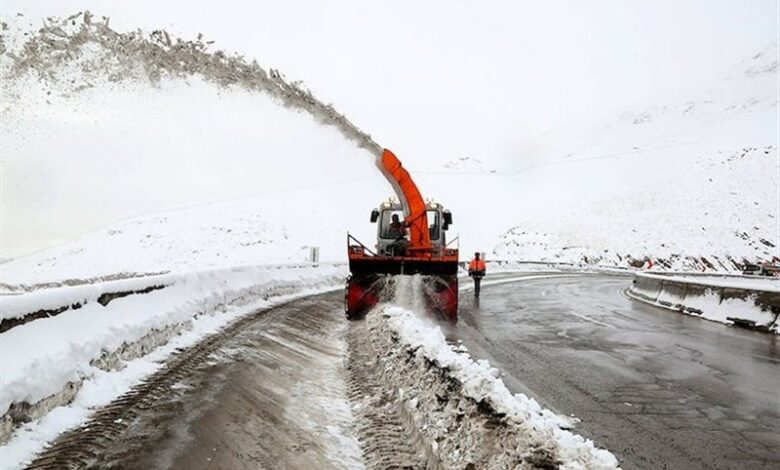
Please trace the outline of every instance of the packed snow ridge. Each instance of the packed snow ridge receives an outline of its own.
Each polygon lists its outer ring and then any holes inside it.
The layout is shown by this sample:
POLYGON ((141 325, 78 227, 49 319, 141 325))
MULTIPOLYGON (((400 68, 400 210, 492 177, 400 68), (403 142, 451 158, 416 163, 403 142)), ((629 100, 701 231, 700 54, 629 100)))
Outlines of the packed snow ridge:
POLYGON ((399 388, 398 397, 412 424, 420 427, 414 431, 435 444, 433 452, 442 468, 454 468, 469 463, 478 468, 523 468, 618 469, 617 459, 608 451, 596 448, 593 442, 571 432, 572 421, 543 408, 537 401, 522 394, 512 394, 499 377, 499 372, 486 361, 472 359, 465 347, 448 345, 441 328, 406 308, 387 305, 370 314, 367 319, 376 350, 386 357, 381 359, 386 379, 399 388), (437 426, 425 425, 436 421, 437 426))

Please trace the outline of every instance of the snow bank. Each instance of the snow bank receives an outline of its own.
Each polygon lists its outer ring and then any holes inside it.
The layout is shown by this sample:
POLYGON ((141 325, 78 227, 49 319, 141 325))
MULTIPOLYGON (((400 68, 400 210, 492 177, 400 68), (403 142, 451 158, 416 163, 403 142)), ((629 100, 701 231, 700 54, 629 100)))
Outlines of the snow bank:
POLYGON ((152 287, 162 287, 170 285, 180 277, 169 274, 111 281, 102 283, 59 287, 35 290, 19 294, 12 294, 0 295, 0 320, 22 318, 26 315, 41 310, 53 311, 64 307, 77 306, 76 309, 90 302, 97 302, 100 296, 107 293, 120 293, 140 291, 152 287))
MULTIPOLYGON (((229 307, 240 307, 258 298, 267 300, 293 294, 340 286, 346 274, 344 267, 337 265, 302 266, 280 266, 244 267, 165 276, 165 280, 170 283, 165 289, 115 299, 106 306, 88 301, 79 309, 66 311, 54 317, 41 319, 13 328, 0 336, 2 346, 0 390, 0 415, 5 415, 12 407, 20 405, 15 421, 25 421, 38 416, 29 416, 29 406, 60 393, 72 383, 77 389, 83 380, 93 376, 100 370, 117 368, 123 360, 144 355, 177 333, 196 317, 204 315, 220 315, 229 307), (151 346, 142 342, 151 338, 151 346)), ((28 294, 32 296, 41 295, 44 302, 71 301, 74 297, 91 299, 101 291, 111 290, 117 286, 97 286, 74 289, 56 289, 54 293, 45 292, 28 294)), ((16 313, 34 304, 34 299, 25 296, 10 311, 16 313)), ((119 283, 126 287, 141 281, 133 280, 119 283)), ((250 313, 254 309, 247 309, 241 313, 250 313)))
POLYGON ((662 275, 650 273, 643 273, 642 276, 646 278, 663 280, 667 279, 696 285, 750 290, 776 292, 780 293, 780 278, 775 277, 748 275, 730 275, 708 274, 670 273, 665 273, 662 275))
MULTIPOLYGON (((587 272, 614 274, 621 274, 626 275, 631 273, 636 270, 629 267, 624 267, 600 265, 595 265, 579 262, 533 261, 529 260, 493 259, 485 259, 487 269, 489 273, 539 272, 559 271, 568 271, 580 273, 587 272)), ((468 268, 468 261, 461 262, 461 270, 465 273, 468 268)))
POLYGON ((455 401, 442 396, 456 388, 459 395, 485 414, 490 415, 494 427, 503 428, 500 445, 504 454, 488 455, 493 451, 477 448, 486 444, 474 436, 465 436, 462 440, 457 434, 475 417, 437 415, 438 424, 421 430, 438 443, 439 452, 444 468, 453 468, 454 464, 464 465, 466 455, 485 459, 478 468, 501 468, 506 462, 500 463, 495 459, 514 458, 528 462, 543 455, 546 462, 551 460, 566 469, 611 469, 619 467, 616 458, 608 451, 596 448, 592 442, 565 429, 573 426, 569 420, 543 408, 538 402, 522 394, 512 394, 498 377, 499 371, 483 360, 473 360, 463 346, 454 347, 448 344, 440 328, 420 318, 410 311, 399 307, 385 306, 367 317, 373 335, 380 343, 384 337, 385 347, 398 350, 400 343, 399 361, 388 360, 385 368, 388 374, 398 376, 409 375, 404 392, 407 407, 411 413, 434 413, 451 407, 451 414, 466 413, 462 408, 470 406, 461 402, 456 405, 429 406, 420 402, 431 398, 434 402, 455 401), (428 373, 432 367, 436 370, 434 374, 445 386, 435 390, 427 384, 416 388, 408 384, 430 380, 428 373), (464 447, 448 448, 448 437, 452 433, 464 447), (445 433, 436 439, 431 433, 445 433), (425 394, 438 394, 433 398, 425 394))
POLYGON ((664 275, 644 273, 637 273, 631 287, 628 292, 634 299, 672 310, 727 324, 733 324, 780 333, 777 322, 780 311, 780 279, 745 276, 705 276, 683 275, 664 275))

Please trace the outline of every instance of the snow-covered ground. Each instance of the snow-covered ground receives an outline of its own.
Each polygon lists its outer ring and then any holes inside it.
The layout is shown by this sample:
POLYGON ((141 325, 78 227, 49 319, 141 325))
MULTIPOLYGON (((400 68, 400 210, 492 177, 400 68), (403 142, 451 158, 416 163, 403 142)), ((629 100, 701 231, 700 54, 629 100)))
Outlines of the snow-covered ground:
POLYGON ((730 69, 723 78, 672 94, 669 101, 647 109, 628 112, 606 123, 554 130, 534 144, 538 163, 517 169, 549 184, 536 194, 567 199, 551 209, 546 202, 539 205, 541 213, 523 216, 516 226, 501 235, 495 253, 499 256, 574 260, 584 255, 594 260, 611 264, 623 264, 626 255, 664 259, 675 268, 708 268, 707 263, 695 264, 684 257, 705 258, 717 269, 733 269, 726 259, 765 259, 778 254, 780 227, 780 157, 778 125, 778 51, 776 43, 730 69))
MULTIPOLYGON (((283 107, 264 95, 233 88, 220 88, 196 76, 164 77, 153 87, 137 80, 116 84, 91 74, 88 88, 78 91, 26 75, 6 85, 3 115, 3 230, 5 234, 48 232, 83 220, 84 231, 106 220, 124 219, 71 240, 0 264, 3 285, 9 287, 122 274, 197 270, 256 263, 303 261, 310 246, 319 246, 322 260, 342 260, 347 230, 370 242, 374 232, 366 214, 392 191, 372 166, 373 155, 343 139, 333 128, 319 126, 308 116, 283 107), (33 202, 46 199, 46 218, 33 202), (62 208, 51 216, 51 205, 62 208), (162 204, 174 209, 156 210, 162 204)), ((457 156, 434 167, 416 155, 400 155, 427 197, 433 197, 452 210, 464 252, 487 251, 492 258, 584 262, 623 266, 651 257, 659 268, 734 270, 730 261, 772 259, 780 248, 780 138, 778 132, 777 45, 773 45, 727 71, 724 77, 670 94, 669 101, 647 109, 633 110, 605 123, 588 123, 554 130, 517 149, 512 160, 486 156, 457 156)))

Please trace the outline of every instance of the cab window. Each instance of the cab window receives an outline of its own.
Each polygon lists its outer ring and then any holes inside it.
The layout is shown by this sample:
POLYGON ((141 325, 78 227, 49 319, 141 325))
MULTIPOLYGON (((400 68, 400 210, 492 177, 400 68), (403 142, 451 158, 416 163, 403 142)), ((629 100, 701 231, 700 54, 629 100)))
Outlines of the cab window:
POLYGON ((380 234, 381 238, 394 240, 400 238, 406 238, 406 230, 402 224, 404 219, 403 210, 384 210, 382 213, 380 234), (394 222, 394 215, 396 219, 394 222))
POLYGON ((439 237, 440 223, 439 216, 439 212, 435 210, 428 210, 427 215, 429 230, 430 238, 433 240, 437 240, 439 237))

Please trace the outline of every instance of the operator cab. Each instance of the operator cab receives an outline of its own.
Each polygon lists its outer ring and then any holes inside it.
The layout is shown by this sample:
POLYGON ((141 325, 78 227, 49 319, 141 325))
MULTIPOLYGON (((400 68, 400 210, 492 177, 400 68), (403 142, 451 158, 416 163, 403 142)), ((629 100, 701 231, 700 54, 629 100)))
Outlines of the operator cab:
MULTIPOLYGON (((381 204, 379 208, 373 210, 371 214, 371 223, 377 223, 377 253, 386 256, 398 256, 404 254, 409 238, 409 229, 403 226, 404 216, 402 204, 391 200, 381 204)), ((446 244, 446 232, 452 223, 452 216, 450 211, 444 209, 440 204, 429 201, 426 205, 426 213, 431 244, 435 248, 444 248, 446 244)))

